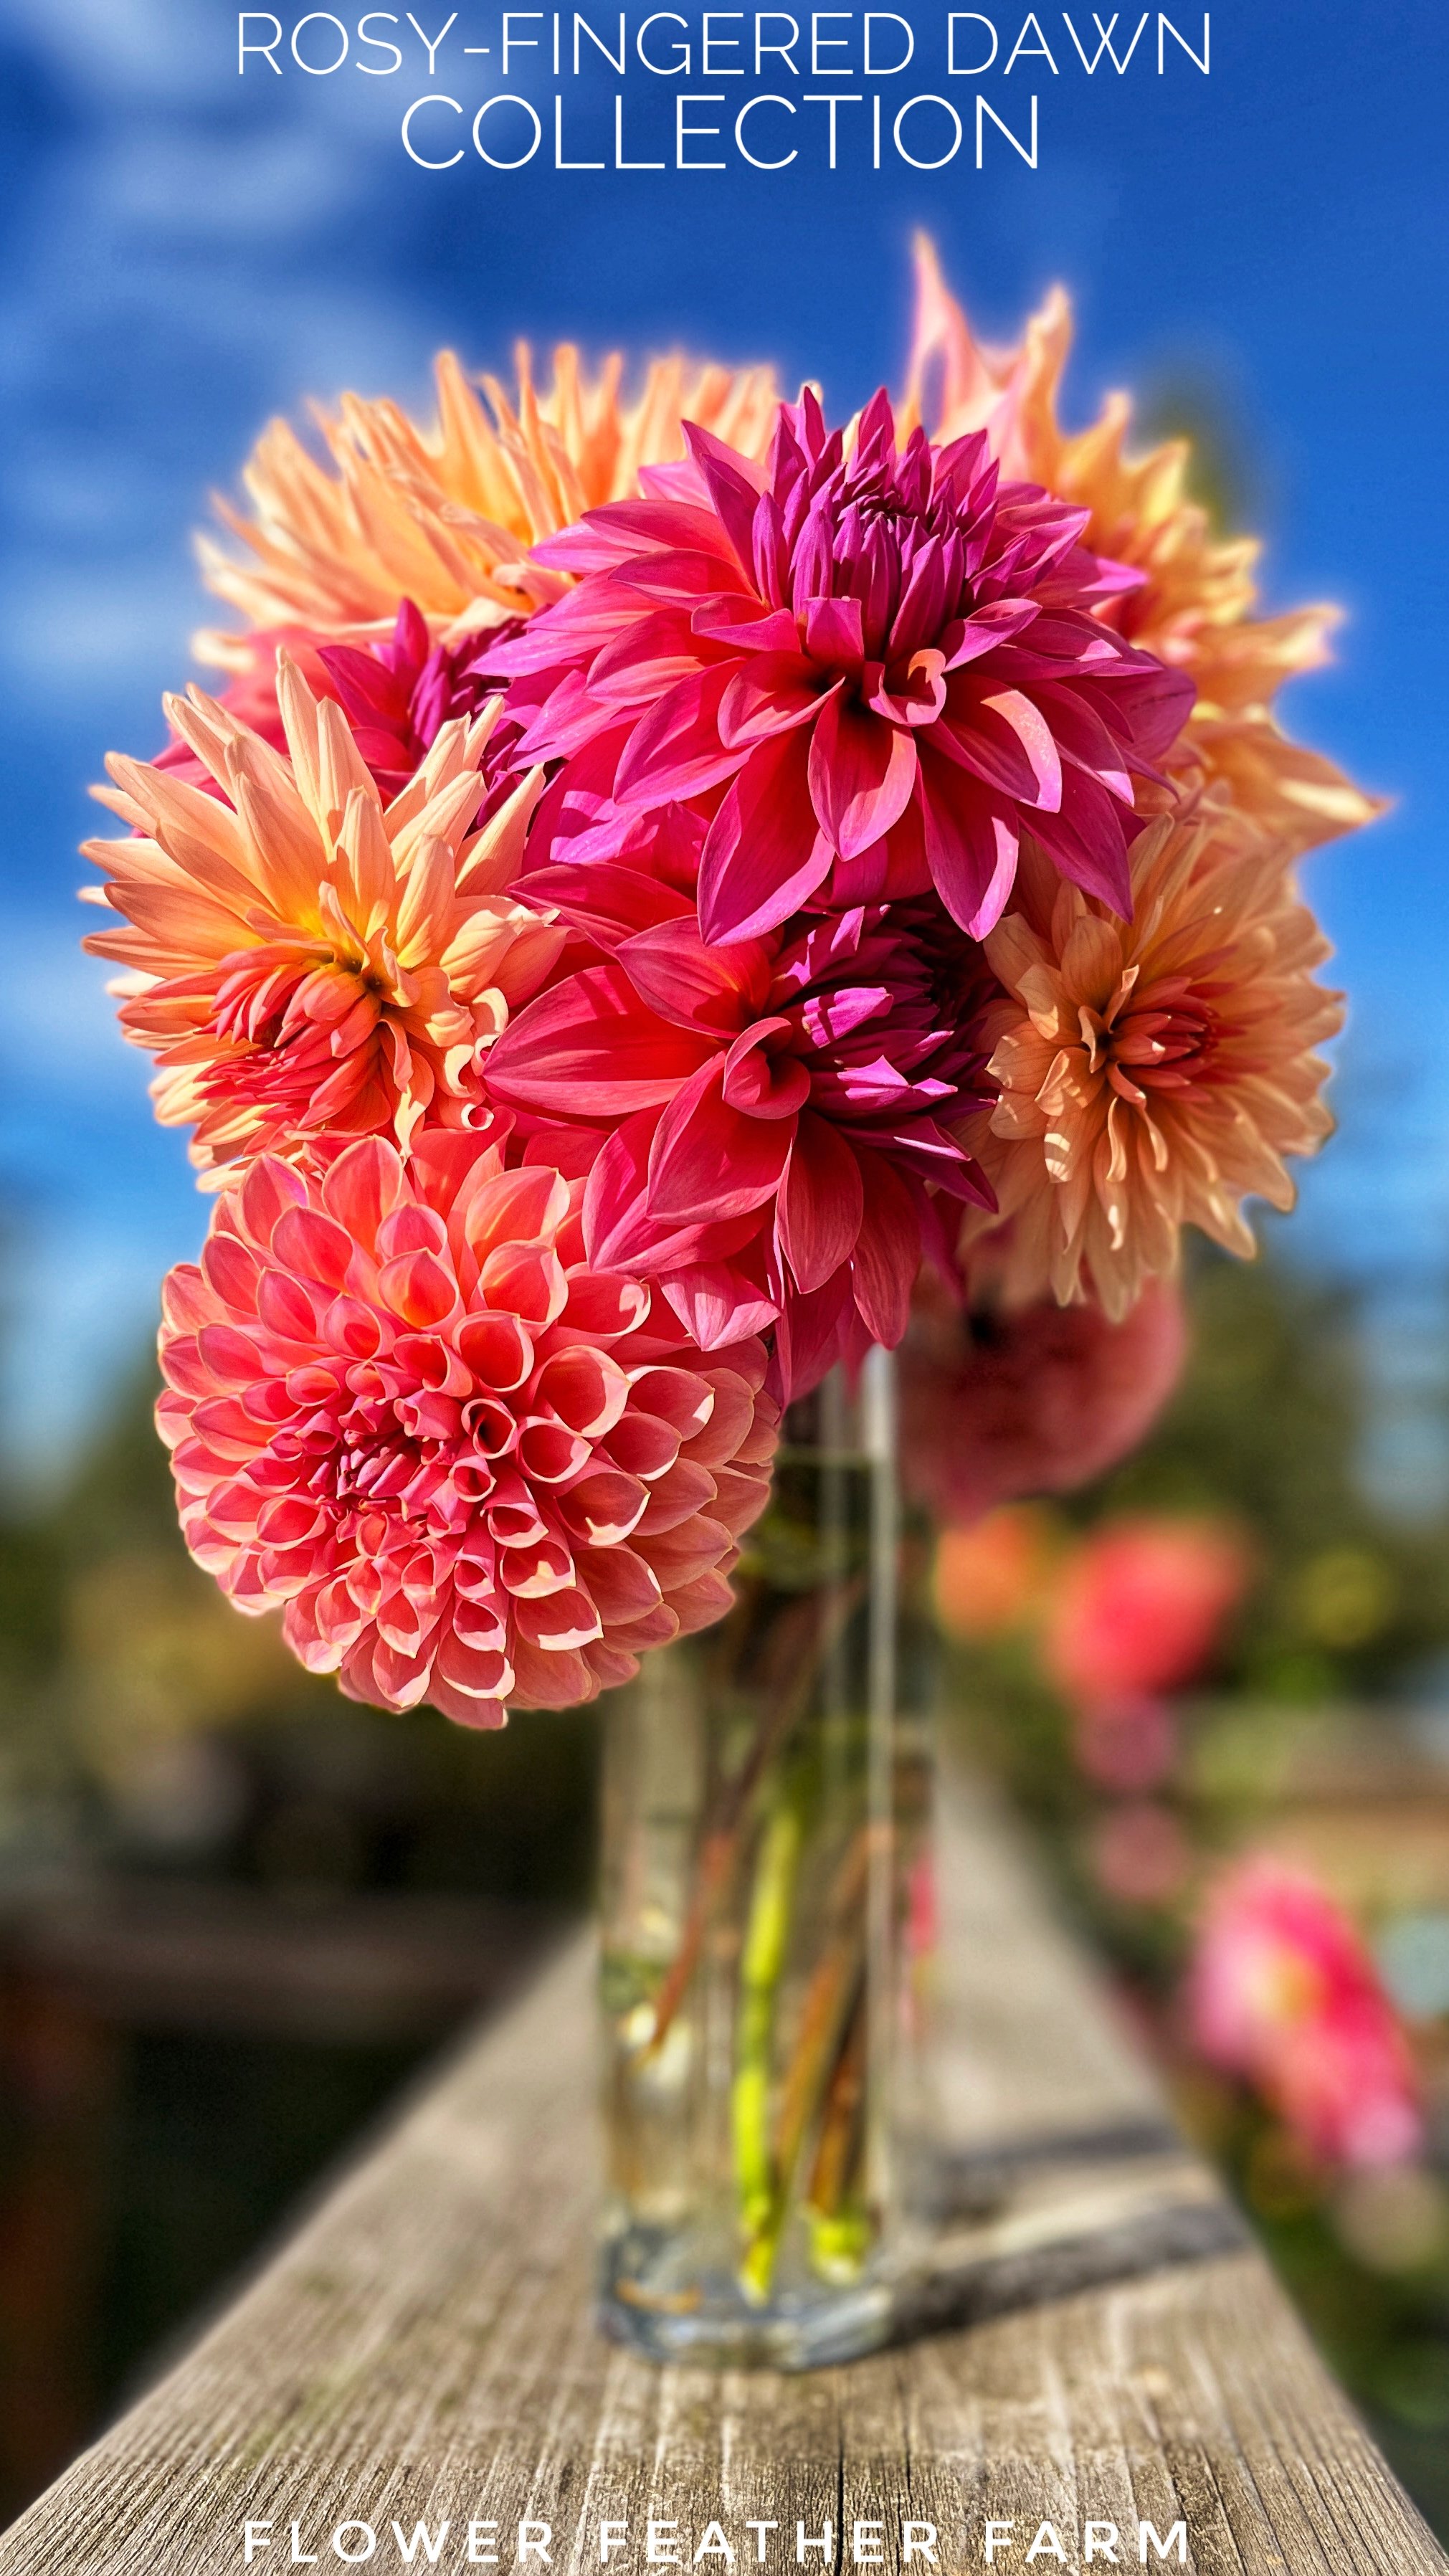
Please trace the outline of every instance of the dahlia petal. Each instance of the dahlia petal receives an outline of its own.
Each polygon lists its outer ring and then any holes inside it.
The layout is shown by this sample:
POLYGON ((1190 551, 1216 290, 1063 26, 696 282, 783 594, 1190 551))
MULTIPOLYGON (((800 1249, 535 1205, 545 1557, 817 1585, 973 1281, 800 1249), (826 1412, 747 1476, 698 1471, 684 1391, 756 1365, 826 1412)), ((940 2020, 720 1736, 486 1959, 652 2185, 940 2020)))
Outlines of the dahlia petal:
POLYGON ((716 1056, 679 1088, 659 1119, 648 1159, 648 1197, 650 1212, 664 1219, 739 1216, 765 1203, 778 1186, 790 1146, 790 1122, 742 1116, 729 1107, 722 1096, 725 1062, 716 1056))
POLYGON ((828 668, 858 669, 865 658, 865 644, 861 603, 853 594, 812 599, 805 613, 806 648, 815 662, 828 668))
POLYGON ((488 1059, 490 1084, 503 1098, 545 1111, 613 1117, 661 1103, 712 1053, 705 1040, 682 1027, 662 1027, 656 1016, 641 1009, 638 994, 620 966, 612 963, 580 973, 527 1007, 493 1048, 488 1059))
POLYGON ((713 946, 749 939, 780 925, 814 891, 831 866, 831 848, 819 830, 810 793, 808 751, 798 734, 791 732, 753 750, 711 824, 699 865, 699 914, 702 937, 713 946))
POLYGON ((390 1311, 412 1327, 440 1326, 458 1310, 460 1301, 456 1282, 449 1267, 430 1252, 415 1252, 385 1263, 378 1275, 378 1293, 390 1311))
POLYGON ((680 1457, 657 1484, 651 1488, 649 1501, 636 1529, 641 1547, 661 1533, 672 1532, 697 1521, 698 1516, 709 1511, 717 1489, 712 1472, 693 1462, 680 1457))
POLYGON ((807 1293, 819 1288, 852 1254, 860 1228, 865 1204, 858 1159, 836 1129, 817 1115, 808 1112, 799 1118, 780 1190, 776 1219, 777 1238, 799 1289, 807 1293))
POLYGON ((1040 841, 1064 876, 1110 906, 1120 917, 1129 918, 1132 910, 1131 875, 1126 831, 1118 804, 1097 781, 1078 771, 1068 771, 1064 779, 1062 807, 1060 814, 1032 814, 1028 819, 1033 836, 1040 841))
POLYGON ((933 746, 968 770, 1003 797, 1035 809, 1057 810, 1061 797, 1061 762, 1048 722, 1029 697, 1017 690, 997 689, 965 679, 952 684, 941 722, 930 735, 933 746))
POLYGON ((755 654, 737 667, 721 699, 718 722, 721 741, 737 752, 796 728, 814 717, 834 693, 828 677, 800 654, 791 621, 791 644, 784 650, 755 654))
POLYGON ((369 1136, 346 1149, 330 1167, 322 1184, 323 1207, 368 1251, 374 1248, 379 1224, 403 1198, 405 1185, 402 1161, 395 1148, 379 1137, 369 1136))
POLYGON ((1015 824, 968 775, 930 749, 923 748, 920 803, 927 856, 935 886, 952 918, 973 938, 984 939, 1000 917, 1014 882, 1019 844, 1015 824))
POLYGON ((920 1263, 920 1227, 914 1198, 883 1156, 863 1157, 864 1211, 853 1260, 852 1283, 855 1304, 872 1338, 886 1348, 894 1348, 904 1333, 909 1316, 911 1292, 920 1263))
POLYGON ((670 1587, 669 1606, 676 1616, 679 1634, 693 1634, 713 1624, 728 1613, 733 1604, 733 1595, 728 1579, 712 1570, 700 1575, 690 1582, 670 1587))
POLYGON ((751 1278, 726 1263, 700 1263, 690 1268, 661 1275, 659 1284, 665 1300, 703 1351, 714 1351, 768 1330, 778 1316, 778 1306, 751 1278))
POLYGON ((822 830, 842 857, 853 858, 882 838, 900 818, 910 800, 917 777, 916 750, 909 731, 895 727, 835 694, 827 699, 811 737, 808 772, 811 801, 822 830))
POLYGON ((732 776, 739 764, 739 754, 721 743, 719 725, 720 705, 733 676, 731 664, 723 662, 696 672, 676 684, 634 727, 619 765, 615 792, 621 807, 692 796, 732 776))
POLYGON ((618 960, 638 996, 666 1022, 730 1038, 758 1017, 769 996, 772 962, 769 948, 762 941, 742 941, 722 950, 704 945, 693 912, 628 938, 618 952, 618 960))

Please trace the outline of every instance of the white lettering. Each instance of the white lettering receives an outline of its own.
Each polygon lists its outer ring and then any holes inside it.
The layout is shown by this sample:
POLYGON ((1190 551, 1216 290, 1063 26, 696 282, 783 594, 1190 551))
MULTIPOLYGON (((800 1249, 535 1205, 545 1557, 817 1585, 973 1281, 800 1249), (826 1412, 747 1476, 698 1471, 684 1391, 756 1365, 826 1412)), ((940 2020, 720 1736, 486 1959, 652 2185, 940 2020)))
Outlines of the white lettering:
POLYGON ((1203 19, 1203 50, 1201 59, 1172 23, 1166 20, 1165 14, 1158 12, 1158 71, 1160 76, 1164 70, 1164 35, 1169 33, 1204 75, 1209 74, 1209 47, 1210 25, 1209 14, 1205 11, 1203 19))
POLYGON ((1040 2526, 1027 2554, 1027 2560, 1029 2564, 1042 2555, 1051 2554, 1065 2565, 1067 2554, 1053 2525, 1044 2521, 1040 2526))
POLYGON ((1044 58, 1055 76, 1058 69, 1034 12, 1025 20, 1016 44, 1004 67, 1004 74, 1009 74, 1020 55, 1024 52, 1032 56, 1044 58), (1028 46, 1027 40, 1028 31, 1034 29, 1038 40, 1036 44, 1028 46))
POLYGON ((883 2562, 883 2522, 856 2520, 853 2525, 852 2542, 853 2563, 857 2565, 875 2565, 883 2562))
POLYGON ((864 48, 863 71, 866 76, 891 77, 903 71, 912 62, 914 51, 914 31, 907 20, 893 12, 866 12, 864 19, 864 48), (871 32, 875 25, 893 24, 906 36, 906 50, 896 64, 883 66, 873 61, 871 51, 871 32))
POLYGON ((645 52, 643 40, 645 35, 655 23, 672 22, 684 29, 688 22, 676 12, 655 12, 643 22, 636 35, 636 51, 643 66, 658 75, 689 74, 691 69, 691 48, 687 42, 680 42, 677 61, 668 65, 661 65, 645 52))
MULTIPOLYGON (((761 93, 745 103, 735 121, 735 140, 740 153, 752 166, 762 170, 777 170, 790 165, 798 155, 794 147, 782 158, 772 161, 763 160, 751 152, 744 139, 743 130, 746 118, 761 104, 776 104, 792 114, 796 112, 793 102, 781 96, 761 93)), ((761 2542, 759 2557, 763 2560, 763 2546, 761 2542)))
POLYGON ((1105 30, 1099 13, 1094 11, 1093 16, 1099 39, 1098 49, 1089 61, 1070 16, 1063 12, 1064 22, 1084 67, 1090 76, 1094 73, 1105 51, 1119 75, 1125 72, 1148 21, 1150 13, 1144 11, 1122 60, 1118 60, 1112 38, 1120 13, 1115 11, 1105 30))
POLYGON ((712 31, 716 21, 731 20, 743 21, 743 11, 706 11, 702 17, 701 76, 745 77, 743 67, 722 66, 712 59, 712 48, 724 47, 731 50, 739 50, 743 40, 714 35, 712 31))
POLYGON ((412 102, 402 121, 401 137, 405 150, 419 167, 434 170, 445 170, 454 166, 465 157, 461 146, 447 161, 427 160, 415 147, 411 138, 412 120, 419 110, 433 104, 442 104, 460 115, 464 112, 459 102, 447 95, 433 94, 412 102))
POLYGON ((1089 2520, 1085 2527, 1085 2562, 1090 2565, 1099 2554, 1114 2565, 1118 2564, 1117 2547, 1119 2536, 1118 2527, 1112 2522, 1089 2520))
POLYGON ((281 21, 269 12, 247 11, 238 13, 238 75, 244 74, 245 60, 248 53, 261 54, 278 76, 282 76, 282 68, 275 58, 275 48, 281 42, 283 31, 281 21), (272 35, 264 45, 246 40, 245 29, 248 24, 262 18, 271 26, 272 35))
POLYGON ((800 30, 797 20, 788 12, 755 13, 755 74, 758 78, 762 72, 762 57, 765 52, 779 54, 793 78, 798 76, 793 50, 800 40, 800 30), (765 42, 760 32, 765 23, 784 23, 790 28, 790 35, 786 43, 765 42))
POLYGON ((710 2520, 692 2562, 696 2567, 705 2556, 721 2556, 727 2564, 733 2566, 735 2554, 717 2520, 710 2520))
POLYGON ((684 147, 686 139, 700 139, 718 136, 720 129, 713 127, 704 128, 686 123, 684 112, 687 106, 694 104, 725 104, 725 94, 678 94, 676 102, 676 169, 716 171, 726 168, 724 161, 696 162, 685 157, 684 147))
POLYGON ((937 2527, 929 2521, 906 2521, 903 2527, 903 2564, 909 2566, 914 2556, 920 2554, 933 2566, 937 2564, 936 2553, 937 2527))
POLYGON ((948 73, 954 75, 975 76, 990 68, 995 60, 999 45, 998 35, 993 22, 979 12, 951 12, 948 17, 948 73), (991 50, 976 66, 961 66, 955 59, 955 29, 958 23, 976 23, 988 29, 991 41, 991 50))
POLYGON ((270 2548, 271 2520, 247 2520, 244 2525, 244 2563, 250 2566, 257 2550, 270 2548))
POLYGON ((976 150, 975 165, 978 170, 983 167, 984 149, 984 118, 988 117, 1032 170, 1038 166, 1038 98, 1034 92, 1031 97, 1031 139, 1029 148, 1020 142, 982 94, 978 93, 976 100, 976 150))
POLYGON ((811 25, 811 65, 812 77, 852 77, 849 66, 833 67, 822 65, 818 57, 821 50, 844 50, 848 45, 849 39, 833 39, 822 37, 819 32, 822 25, 832 20, 842 20, 848 24, 852 13, 848 11, 812 12, 811 25))
POLYGON ((619 12, 618 54, 617 61, 603 40, 576 10, 573 23, 573 67, 576 78, 580 71, 579 47, 581 35, 586 35, 609 64, 620 76, 624 76, 626 56, 626 28, 624 11, 619 12))
POLYGON ((898 112, 893 124, 893 138, 899 155, 912 167, 921 170, 934 170, 943 167, 954 158, 962 143, 962 129, 959 116, 950 102, 933 94, 920 94, 906 102, 898 112), (921 159, 912 154, 903 143, 902 130, 906 118, 914 109, 927 104, 939 106, 952 123, 953 139, 948 149, 935 159, 921 159))
POLYGON ((1014 2530, 1014 2518, 1005 2520, 988 2519, 985 2526, 985 2555, 988 2566, 993 2564, 998 2549, 1003 2547, 1009 2549, 1014 2546, 1011 2536, 1014 2530))
POLYGON ((341 20, 331 13, 313 10, 296 22, 292 34, 290 48, 294 60, 303 71, 315 76, 328 76, 336 72, 347 58, 349 47, 348 30, 341 20), (333 26, 341 42, 341 48, 334 60, 326 64, 314 64, 305 60, 298 49, 300 35, 305 27, 318 22, 333 26))
POLYGON ((862 94, 836 93, 813 94, 805 93, 802 103, 826 105, 828 111, 829 141, 828 167, 833 171, 837 168, 837 113, 839 105, 862 103, 862 94))
POLYGON ((436 38, 429 38, 411 11, 408 14, 408 20, 428 54, 428 77, 436 77, 436 54, 452 27, 456 23, 457 11, 453 12, 436 38))
POLYGON ((361 2521, 355 2520, 343 2524, 333 2532, 331 2544, 334 2554, 346 2563, 355 2564, 370 2560, 376 2549, 376 2534, 372 2527, 361 2521), (354 2532, 361 2533, 364 2545, 359 2549, 343 2548, 344 2536, 354 2532))
POLYGON ((550 2564, 551 2525, 545 2521, 525 2519, 519 2522, 517 2552, 520 2561, 532 2554, 537 2555, 544 2564, 550 2564))
POLYGON ((1163 2560, 1175 2547, 1180 2565, 1186 2565, 1186 2522, 1178 2521, 1173 2524, 1165 2538, 1159 2537, 1155 2526, 1150 2522, 1139 2523, 1139 2559, 1144 2566, 1147 2561, 1149 2537, 1159 2560, 1163 2560))
POLYGON ((410 2540, 405 2539, 400 2525, 394 2520, 391 2527, 398 2548, 405 2562, 411 2565, 420 2547, 429 2564, 436 2564, 451 2525, 448 2518, 443 2519, 435 2541, 425 2523, 420 2520, 415 2526, 410 2540))
POLYGON ((403 56, 401 48, 390 40, 373 39, 365 32, 371 23, 378 21, 394 24, 398 23, 396 13, 375 11, 366 14, 359 20, 357 32, 359 45, 391 53, 393 60, 384 66, 372 66, 358 62, 356 67, 359 72, 371 76, 389 76, 402 68, 403 56))
POLYGON ((467 2560, 469 2564, 496 2565, 499 2559, 496 2544, 498 2529, 497 2521, 471 2520, 468 2525, 467 2560))

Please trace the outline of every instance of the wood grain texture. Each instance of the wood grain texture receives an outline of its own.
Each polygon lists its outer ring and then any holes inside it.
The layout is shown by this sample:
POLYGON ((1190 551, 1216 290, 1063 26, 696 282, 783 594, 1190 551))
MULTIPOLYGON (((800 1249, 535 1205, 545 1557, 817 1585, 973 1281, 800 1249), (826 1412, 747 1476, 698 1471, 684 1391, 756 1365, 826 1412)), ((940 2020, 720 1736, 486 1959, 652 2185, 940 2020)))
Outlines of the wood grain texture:
POLYGON ((860 2364, 803 2377, 653 2368, 601 2343, 592 2326, 591 1951, 582 1940, 558 1958, 524 2000, 457 2054, 187 2357, 0 2540, 0 2576, 214 2576, 243 2566, 246 2521, 271 2526, 255 2569, 339 2568, 332 2535, 359 2554, 374 2531, 373 2569, 423 2568, 446 2517, 437 2567, 467 2567, 471 2524, 496 2524, 499 2570, 541 2576, 545 2561, 518 2548, 521 2523, 548 2524, 551 2576, 599 2570, 601 2524, 628 2525, 615 2576, 647 2571, 647 2522, 679 2526, 656 2536, 656 2565, 677 2544, 708 2572, 764 2566, 767 2576, 851 2567, 854 2524, 881 2523, 884 2567, 901 2567, 906 2525, 933 2526, 940 2571, 982 2568, 986 2517, 1013 2525, 997 2576, 1082 2568, 1087 2520, 1117 2526, 1119 2566, 1138 2567, 1139 2524, 1187 2523, 1188 2563, 1204 2576, 1338 2576, 1359 2570, 1418 2576, 1449 2569, 1202 2170, 1165 2131, 1161 2103, 1078 1957, 1050 1922, 1001 1818, 978 1798, 958 1795, 943 1838, 954 2037, 949 2091, 960 2198, 942 2256, 936 2328, 860 2364))

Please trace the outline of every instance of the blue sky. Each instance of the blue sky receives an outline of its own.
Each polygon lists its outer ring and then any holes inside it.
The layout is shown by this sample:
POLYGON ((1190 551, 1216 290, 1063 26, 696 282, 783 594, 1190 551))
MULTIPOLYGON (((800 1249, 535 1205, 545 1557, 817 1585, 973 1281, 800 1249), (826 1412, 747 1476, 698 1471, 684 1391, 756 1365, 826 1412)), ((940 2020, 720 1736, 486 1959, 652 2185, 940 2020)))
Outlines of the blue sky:
MULTIPOLYGON (((1397 802, 1390 820, 1310 863, 1309 887, 1330 928, 1354 1008, 1341 1085, 1345 1132, 1310 1176, 1297 1238, 1307 1254, 1373 1280, 1382 1382, 1416 1390, 1441 1338, 1437 1268, 1449 1266, 1449 1097, 1442 997, 1449 956, 1445 420, 1449 234, 1444 18, 1424 0, 1363 9, 1284 0, 1214 7, 1210 77, 1175 58, 1156 76, 1153 19, 1129 75, 1084 77, 1053 9, 1038 15, 1059 62, 979 84, 1019 124, 1029 87, 1040 93, 1040 168, 1031 172, 1007 149, 930 174, 802 161, 791 171, 624 175, 411 167, 396 138, 407 96, 457 80, 470 108, 487 87, 458 62, 449 77, 236 79, 234 8, 208 0, 0 0, 0 395, 6 468, 1 516, 0 734, 6 780, 0 890, 9 979, 0 1029, 0 1173, 9 1210, 5 1437, 32 1466, 60 1459, 149 1328, 161 1268, 194 1249, 203 1220, 179 1140, 150 1126, 143 1063, 113 1037, 99 969, 77 955, 75 844, 91 823, 83 792, 108 746, 153 747, 159 692, 186 672, 186 636, 202 611, 188 549, 210 485, 230 486, 261 419, 348 384, 420 399, 433 347, 452 341, 471 364, 501 365, 516 334, 647 352, 677 344, 821 378, 839 414, 899 371, 908 326, 908 236, 925 223, 978 323, 1002 338, 1055 277, 1074 293, 1080 334, 1068 405, 1084 418, 1108 385, 1196 389, 1216 413, 1266 552, 1269 604, 1329 596, 1350 611, 1336 670, 1295 686, 1290 723, 1397 802)), ((1006 52, 1027 13, 988 2, 1006 52)), ((944 13, 914 7, 924 57, 944 13)), ((1168 10, 1189 37, 1201 12, 1168 10)))

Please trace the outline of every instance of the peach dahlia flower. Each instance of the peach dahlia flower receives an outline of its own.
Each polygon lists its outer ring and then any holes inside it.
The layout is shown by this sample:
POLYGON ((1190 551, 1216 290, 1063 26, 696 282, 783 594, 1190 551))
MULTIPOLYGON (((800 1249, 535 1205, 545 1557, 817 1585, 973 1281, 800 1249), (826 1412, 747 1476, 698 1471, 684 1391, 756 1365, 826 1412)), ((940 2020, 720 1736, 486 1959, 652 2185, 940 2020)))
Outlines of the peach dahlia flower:
POLYGON ((1022 1305, 1050 1291, 1062 1303, 1091 1297, 1115 1320, 1127 1313, 1149 1279, 1175 1272, 1181 1226, 1191 1222, 1229 1250, 1250 1257, 1256 1247, 1240 1202, 1254 1194, 1285 1210, 1295 1195, 1284 1157, 1313 1153, 1333 1125, 1320 1094, 1329 1069, 1314 1049, 1341 1026, 1341 999, 1313 979, 1330 949, 1284 869, 1212 829, 1161 816, 1131 847, 1134 918, 1124 923, 1033 855, 1018 880, 1019 900, 984 943, 1004 996, 983 1014, 990 1073, 1002 1087, 997 1107, 969 1121, 963 1135, 997 1193, 999 1216, 968 1209, 961 1244, 970 1269, 1022 1305))
POLYGON ((989 349, 976 341, 961 306, 948 294, 930 241, 918 235, 916 323, 902 415, 908 423, 932 411, 932 435, 947 440, 985 426, 1006 470, 1090 511, 1083 544, 1142 573, 1143 585, 1115 603, 1110 618, 1132 642, 1192 676, 1198 697, 1171 767, 1188 782, 1222 782, 1237 807, 1295 855, 1364 823, 1382 809, 1329 760, 1289 740, 1273 718, 1271 701, 1286 679, 1324 664, 1339 611, 1319 604, 1269 618, 1255 616, 1257 540, 1215 537, 1204 509, 1187 492, 1190 444, 1180 438, 1138 455, 1127 450, 1132 408, 1125 394, 1112 394, 1088 429, 1070 434, 1058 422, 1057 399, 1073 336, 1070 304, 1060 287, 1052 291, 1014 349, 989 349))
POLYGON ((183 1532, 193 1555, 248 1614, 283 1608, 286 1640, 310 1670, 336 1673, 348 1695, 397 1709, 426 1701, 466 1725, 499 1726, 509 1705, 570 1706, 634 1675, 641 1650, 710 1623, 727 1609, 736 1538, 766 1504, 776 1419, 757 1340, 707 1363, 650 1288, 587 1264, 579 1216, 581 1188, 543 1165, 505 1171, 498 1146, 437 1129, 419 1138, 407 1163, 380 1137, 352 1141, 306 1176, 268 1156, 218 1200, 201 1264, 175 1268, 165 1284, 158 1425, 172 1452, 183 1532))
MULTIPOLYGON (((245 552, 230 553, 205 536, 198 542, 208 585, 257 629, 292 628, 336 637, 391 619, 409 597, 435 628, 492 624, 502 615, 526 614, 565 587, 561 580, 524 560, 531 545, 577 519, 585 510, 634 493, 639 466, 683 457, 682 420, 698 421, 751 455, 762 453, 773 423, 778 394, 769 369, 690 368, 678 358, 653 363, 637 400, 620 400, 621 358, 613 355, 590 382, 572 346, 554 351, 552 384, 540 391, 532 382, 527 347, 519 348, 517 401, 485 377, 491 416, 451 351, 436 359, 437 420, 428 432, 393 402, 343 395, 336 414, 315 414, 326 461, 313 456, 283 419, 269 424, 243 473, 253 512, 247 517, 219 499, 217 511, 245 552)), ((245 668, 248 647, 238 639, 202 639, 210 657, 245 668)))
POLYGON ((113 754, 107 763, 115 788, 94 791, 131 827, 132 837, 85 845, 106 876, 87 896, 124 920, 89 937, 86 948, 130 970, 116 982, 125 1034, 158 1059, 153 1098, 162 1123, 193 1126, 191 1157, 205 1176, 265 1150, 293 1156, 320 1132, 391 1131, 404 1146, 422 1120, 461 1127, 486 1117, 479 1061, 516 1006, 542 985, 566 937, 550 918, 509 895, 542 774, 535 771, 477 831, 483 753, 500 704, 444 724, 410 783, 386 803, 340 706, 314 697, 294 664, 278 656, 278 694, 286 757, 201 691, 165 702, 169 721, 222 793, 208 794, 181 776, 113 754))

